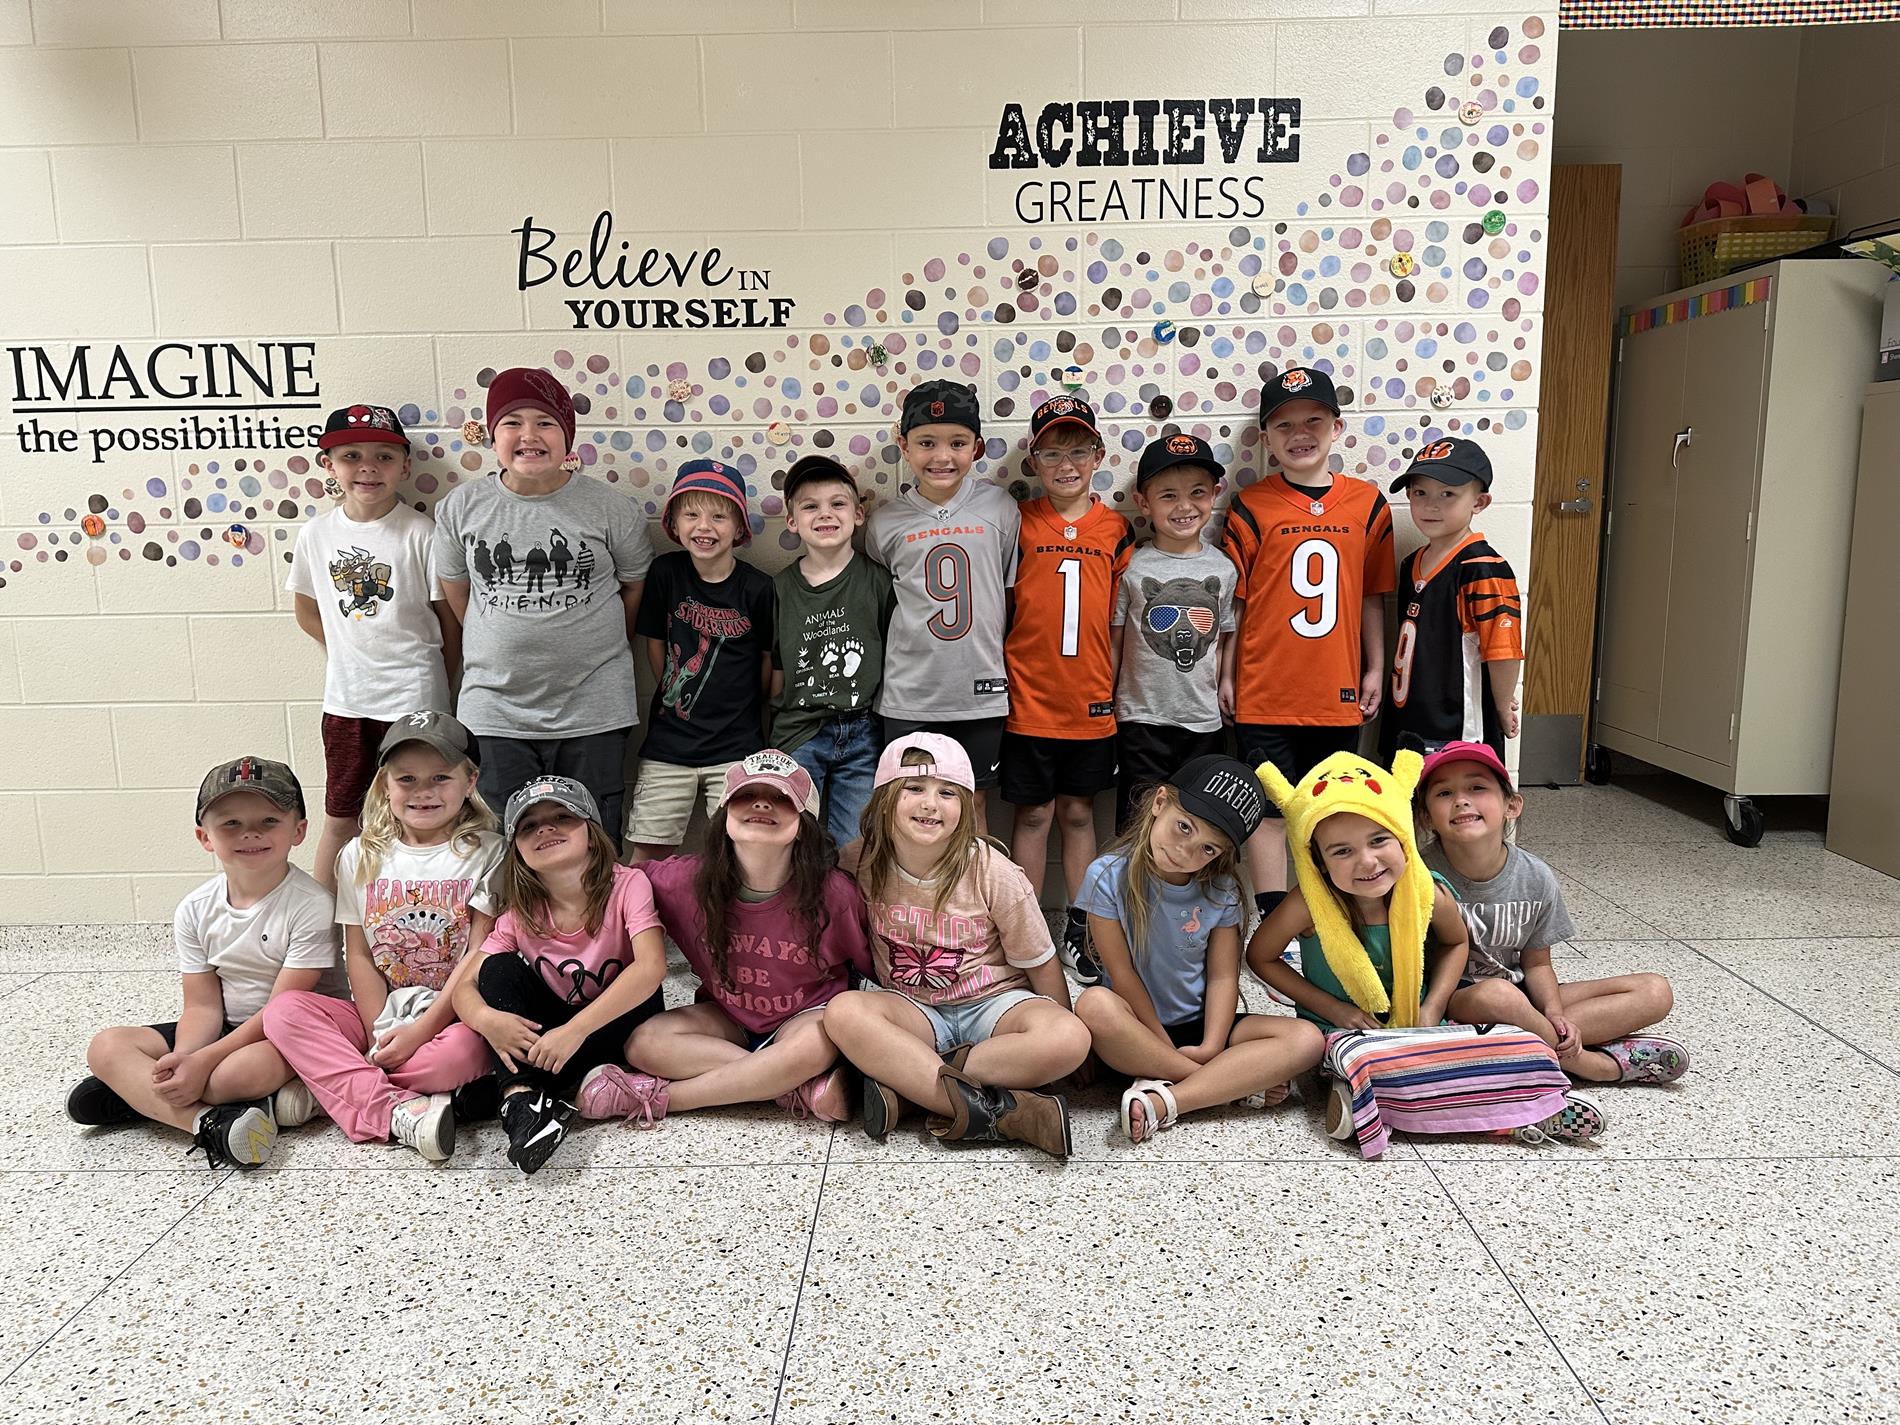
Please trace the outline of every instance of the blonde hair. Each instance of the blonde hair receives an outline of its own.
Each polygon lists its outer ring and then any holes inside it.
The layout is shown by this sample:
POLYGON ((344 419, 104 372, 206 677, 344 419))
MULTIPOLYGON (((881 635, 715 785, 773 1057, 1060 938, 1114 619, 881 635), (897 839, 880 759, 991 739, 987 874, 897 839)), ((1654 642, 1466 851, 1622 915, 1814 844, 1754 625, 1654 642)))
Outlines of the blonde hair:
MULTIPOLYGON (((355 878, 358 888, 365 886, 379 874, 383 861, 400 838, 401 827, 394 814, 388 794, 388 763, 378 767, 367 794, 363 813, 355 878)), ((464 805, 449 830, 449 843, 462 854, 472 854, 479 848, 481 834, 498 830, 498 820, 481 795, 474 781, 476 770, 467 757, 452 765, 455 770, 465 770, 470 780, 464 805)))
MULTIPOLYGON (((1172 804, 1185 816, 1193 816, 1171 793, 1169 785, 1161 782, 1142 798, 1122 834, 1107 848, 1107 853, 1125 856, 1119 900, 1126 909, 1125 937, 1132 958, 1138 962, 1147 954, 1153 903, 1148 882, 1161 879, 1154 862, 1151 839, 1162 809, 1172 804)), ((1195 875, 1190 883, 1212 899, 1221 880, 1234 881, 1239 855, 1238 849, 1226 835, 1210 825, 1209 829, 1225 848, 1195 875)))
MULTIPOLYGON (((524 928, 536 935, 553 934, 552 896, 543 880, 521 857, 517 838, 510 838, 497 873, 496 892, 502 911, 512 911, 524 928)), ((587 819, 590 859, 582 878, 586 928, 589 934, 597 933, 604 921, 618 863, 618 849, 600 824, 592 819, 587 819)))
MULTIPOLYGON (((899 778, 876 788, 861 817, 862 844, 857 883, 867 899, 875 899, 897 866, 895 823, 895 806, 907 778, 899 778)), ((954 787, 960 809, 959 819, 946 847, 926 878, 936 886, 932 913, 939 915, 953 890, 974 867, 981 842, 976 830, 975 794, 959 784, 954 787)), ((925 768, 935 765, 929 753, 918 747, 903 753, 901 766, 925 768)))

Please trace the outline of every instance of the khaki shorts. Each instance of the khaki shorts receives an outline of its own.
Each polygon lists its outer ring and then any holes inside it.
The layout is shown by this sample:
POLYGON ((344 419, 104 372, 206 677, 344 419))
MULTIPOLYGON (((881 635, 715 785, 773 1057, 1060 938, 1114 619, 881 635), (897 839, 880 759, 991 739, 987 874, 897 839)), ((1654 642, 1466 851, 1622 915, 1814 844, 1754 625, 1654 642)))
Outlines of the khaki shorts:
POLYGON ((734 763, 727 762, 696 768, 655 761, 642 761, 627 817, 626 837, 629 842, 676 846, 683 840, 690 822, 695 794, 702 798, 709 818, 717 813, 722 800, 726 773, 734 763))

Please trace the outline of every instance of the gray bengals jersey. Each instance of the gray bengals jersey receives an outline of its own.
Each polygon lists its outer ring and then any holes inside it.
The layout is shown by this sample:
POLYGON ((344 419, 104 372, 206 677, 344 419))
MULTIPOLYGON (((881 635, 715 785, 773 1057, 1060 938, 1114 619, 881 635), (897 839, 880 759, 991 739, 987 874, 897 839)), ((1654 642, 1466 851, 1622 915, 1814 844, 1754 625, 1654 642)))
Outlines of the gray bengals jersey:
POLYGON ((874 510, 867 523, 865 548, 892 573, 897 603, 884 646, 884 678, 876 709, 884 717, 917 722, 1002 717, 1009 711, 1004 656, 1007 588, 1014 582, 1020 520, 1017 503, 998 487, 967 478, 953 499, 941 507, 928 502, 913 488, 874 510))

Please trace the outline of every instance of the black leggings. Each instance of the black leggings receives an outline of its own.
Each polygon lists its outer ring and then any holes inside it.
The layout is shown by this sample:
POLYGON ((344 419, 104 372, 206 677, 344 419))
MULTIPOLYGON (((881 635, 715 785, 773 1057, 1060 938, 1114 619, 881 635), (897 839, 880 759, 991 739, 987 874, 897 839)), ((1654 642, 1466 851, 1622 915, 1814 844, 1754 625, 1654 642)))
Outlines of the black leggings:
MULTIPOLYGON (((663 994, 658 988, 648 999, 590 1034, 558 1074, 538 1068, 517 1055, 518 1068, 511 1072, 503 1062, 495 1073, 503 1092, 523 1083, 571 1102, 582 1078, 592 1068, 605 1064, 625 1065, 625 1042, 640 1023, 664 1009, 663 994)), ((540 974, 516 953, 502 952, 487 956, 478 970, 478 987, 483 1001, 493 1009, 518 1015, 540 1025, 543 1032, 569 1023, 586 1005, 569 1003, 548 986, 540 974)))

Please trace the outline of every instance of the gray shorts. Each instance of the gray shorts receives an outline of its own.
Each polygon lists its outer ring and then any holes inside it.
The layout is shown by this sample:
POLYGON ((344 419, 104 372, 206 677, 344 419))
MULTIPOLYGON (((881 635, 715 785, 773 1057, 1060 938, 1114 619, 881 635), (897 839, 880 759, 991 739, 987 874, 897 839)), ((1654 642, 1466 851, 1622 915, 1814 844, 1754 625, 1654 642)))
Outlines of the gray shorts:
POLYGON ((992 1036, 1000 1019, 1017 1005, 1030 1000, 1049 998, 1026 989, 1007 990, 978 1000, 952 1005, 939 1006, 922 1003, 896 990, 866 980, 859 988, 900 996, 922 1012, 930 1024, 935 1037, 935 1049, 941 1056, 959 1045, 982 1043, 992 1036))

